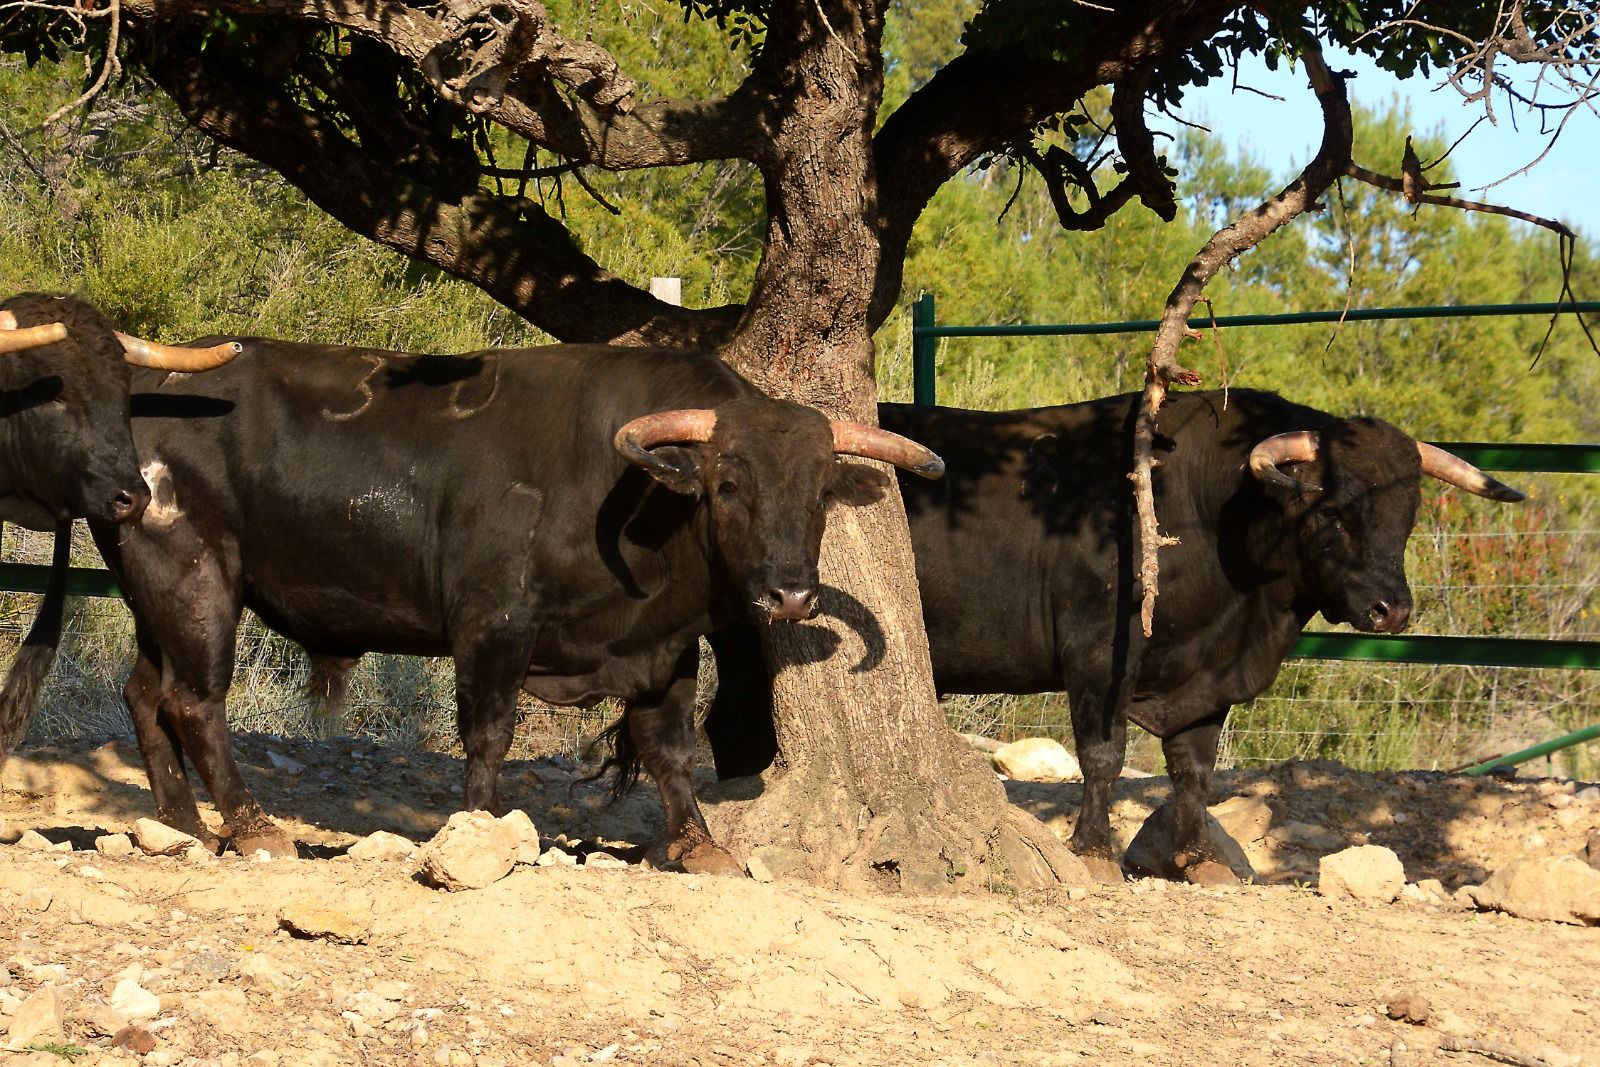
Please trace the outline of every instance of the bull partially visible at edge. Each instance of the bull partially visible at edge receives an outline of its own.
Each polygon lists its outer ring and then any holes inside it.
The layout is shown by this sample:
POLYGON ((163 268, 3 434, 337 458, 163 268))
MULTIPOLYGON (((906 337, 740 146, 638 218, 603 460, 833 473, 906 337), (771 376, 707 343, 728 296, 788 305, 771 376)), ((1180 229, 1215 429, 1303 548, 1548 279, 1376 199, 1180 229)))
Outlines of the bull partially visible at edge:
POLYGON ((141 366, 194 372, 212 369, 236 355, 234 346, 176 349, 117 332, 93 305, 75 297, 25 293, 0 302, 0 520, 56 534, 50 587, 0 694, 0 762, 19 740, 59 644, 72 521, 78 517, 113 526, 137 521, 150 498, 139 471, 129 421, 129 366, 141 366))
MULTIPOLYGON (((1395 633, 1406 628, 1414 605, 1402 562, 1426 474, 1490 499, 1513 502, 1524 497, 1466 463, 1375 418, 1339 418, 1262 391, 1238 390, 1171 395, 1158 418, 1155 505, 1162 532, 1179 542, 1162 551, 1152 637, 1144 638, 1139 618, 1130 446, 1138 395, 1004 413, 882 404, 881 424, 938 451, 949 464, 944 482, 920 486, 902 478, 936 686, 941 694, 1065 692, 1086 784, 1070 846, 1105 878, 1118 877, 1109 824, 1110 791, 1123 766, 1128 719, 1160 738, 1173 788, 1174 853, 1162 874, 1197 881, 1232 880, 1205 828, 1205 809, 1222 729, 1231 706, 1255 698, 1271 684, 1305 624, 1316 614, 1364 632, 1395 633)), ((720 683, 706 727, 723 778, 759 772, 774 756, 769 684, 750 631, 731 626, 712 637, 720 683)))

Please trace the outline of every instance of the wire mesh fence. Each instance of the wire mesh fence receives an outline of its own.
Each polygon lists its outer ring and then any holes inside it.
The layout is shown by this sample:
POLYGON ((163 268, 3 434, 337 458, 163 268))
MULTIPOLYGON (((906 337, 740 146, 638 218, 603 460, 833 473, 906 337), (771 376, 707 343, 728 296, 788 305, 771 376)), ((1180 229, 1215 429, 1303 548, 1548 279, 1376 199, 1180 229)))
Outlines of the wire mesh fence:
MULTIPOLYGON (((1330 758, 1361 768, 1452 768, 1515 749, 1600 720, 1600 672, 1290 660, 1272 689, 1232 713, 1223 741, 1223 766, 1252 765, 1292 758, 1330 758)), ((1512 509, 1429 489, 1406 562, 1416 602, 1414 633, 1600 640, 1600 503, 1578 475, 1521 475, 1516 484, 1532 493, 1528 504, 1512 509)), ((353 673, 342 715, 334 722, 308 690, 310 667, 304 654, 248 616, 240 634, 228 716, 234 728, 293 735, 358 734, 394 747, 458 751, 451 661, 380 655, 366 656, 353 673)), ((134 657, 131 618, 119 601, 71 600, 62 650, 29 735, 36 739, 130 731, 120 689, 134 657)), ((1064 695, 957 697, 946 704, 955 728, 1005 740, 1045 734, 1071 744, 1069 709, 1064 695)), ((579 754, 618 711, 610 703, 590 710, 553 708, 523 696, 513 755, 579 754)), ((38 598, 26 594, 0 595, 0 654, 10 658, 32 619, 38 598)), ((7 528, 6 559, 47 564, 50 537, 7 528)), ((1550 757, 1550 770, 1589 778, 1600 775, 1600 753, 1576 749, 1550 757)), ((1130 764, 1158 772, 1162 765, 1158 744, 1140 734, 1130 750, 1130 764)), ((98 567, 98 556, 80 528, 73 563, 98 567)), ((715 684, 708 667, 702 695, 715 684)))

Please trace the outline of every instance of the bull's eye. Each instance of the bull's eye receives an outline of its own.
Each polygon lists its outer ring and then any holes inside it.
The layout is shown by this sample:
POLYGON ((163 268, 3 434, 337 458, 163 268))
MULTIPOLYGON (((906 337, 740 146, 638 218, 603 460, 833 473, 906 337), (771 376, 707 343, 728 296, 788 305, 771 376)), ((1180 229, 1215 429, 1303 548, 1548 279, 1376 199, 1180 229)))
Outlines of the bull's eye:
POLYGON ((1337 525, 1340 521, 1340 515, 1337 509, 1330 505, 1324 504, 1319 506, 1317 510, 1319 517, 1328 522, 1337 525))
POLYGON ((719 494, 726 496, 731 496, 736 494, 739 488, 737 483, 731 480, 724 480, 719 484, 718 489, 719 494))

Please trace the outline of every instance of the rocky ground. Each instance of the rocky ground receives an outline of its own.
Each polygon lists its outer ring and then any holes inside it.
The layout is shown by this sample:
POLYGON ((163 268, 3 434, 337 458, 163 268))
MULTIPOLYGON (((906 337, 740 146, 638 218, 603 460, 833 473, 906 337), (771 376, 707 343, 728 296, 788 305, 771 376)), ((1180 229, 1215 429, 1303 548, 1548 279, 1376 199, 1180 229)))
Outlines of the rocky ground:
MULTIPOLYGON (((937 899, 849 895, 796 884, 669 874, 618 861, 660 829, 653 789, 606 810, 602 787, 577 783, 571 763, 549 759, 508 764, 504 794, 533 818, 546 864, 526 863, 484 888, 449 892, 427 885, 406 842, 351 844, 384 830, 420 844, 442 828, 458 797, 459 763, 444 755, 393 752, 346 740, 306 743, 256 735, 239 738, 240 758, 260 797, 303 845, 305 859, 264 862, 233 856, 116 854, 120 835, 152 811, 136 751, 124 740, 25 750, 5 766, 0 788, 0 1066, 62 1063, 131 1065, 502 1064, 1242 1064, 1600 1064, 1600 928, 1477 910, 1467 890, 1514 863, 1582 854, 1600 825, 1600 791, 1580 782, 1466 779, 1432 774, 1365 775, 1323 763, 1221 774, 1214 810, 1264 884, 1203 889, 1148 879, 1020 895, 998 892, 937 899), (1322 858, 1359 845, 1385 846, 1398 857, 1407 887, 1392 904, 1318 894, 1322 858)), ((1009 782, 1013 800, 1065 833, 1078 796, 1076 785, 1009 782)), ((1167 792, 1164 778, 1121 782, 1114 818, 1125 845, 1167 792)))

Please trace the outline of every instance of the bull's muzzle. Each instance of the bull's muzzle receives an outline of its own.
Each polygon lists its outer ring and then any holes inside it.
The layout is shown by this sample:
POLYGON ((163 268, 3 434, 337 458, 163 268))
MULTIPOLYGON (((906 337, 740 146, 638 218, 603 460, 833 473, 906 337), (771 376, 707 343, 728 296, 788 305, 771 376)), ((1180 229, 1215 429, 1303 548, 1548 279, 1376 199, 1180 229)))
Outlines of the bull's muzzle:
POLYGON ((766 591, 763 598, 756 602, 768 621, 803 621, 812 617, 817 611, 817 590, 813 587, 796 587, 774 586, 766 591))

